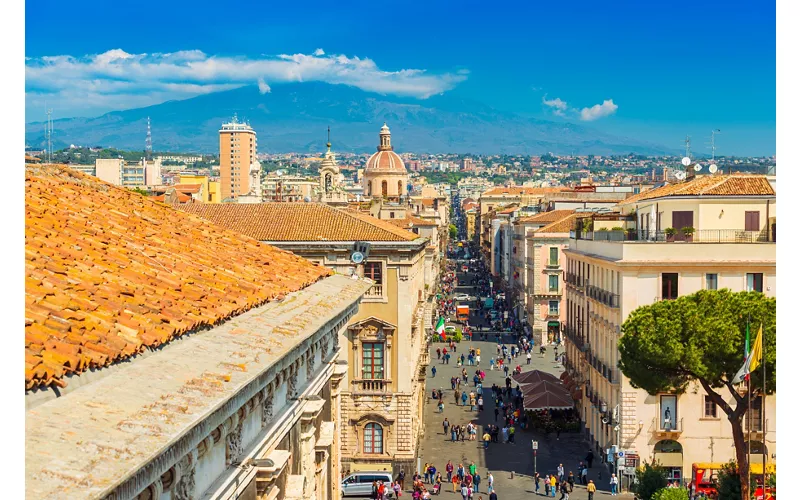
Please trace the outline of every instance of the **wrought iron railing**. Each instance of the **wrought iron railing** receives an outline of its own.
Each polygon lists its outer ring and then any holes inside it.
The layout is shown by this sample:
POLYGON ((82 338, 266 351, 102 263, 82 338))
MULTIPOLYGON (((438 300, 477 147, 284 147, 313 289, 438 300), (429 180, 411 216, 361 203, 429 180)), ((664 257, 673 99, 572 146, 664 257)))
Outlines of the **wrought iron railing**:
POLYGON ((680 227, 673 233, 669 234, 663 230, 658 231, 645 229, 635 230, 628 230, 581 232, 572 232, 570 237, 580 240, 604 241, 617 242, 634 241, 663 243, 678 242, 709 243, 762 243, 775 242, 775 237, 768 230, 750 231, 735 229, 704 229, 696 230, 690 234, 684 234, 680 227))

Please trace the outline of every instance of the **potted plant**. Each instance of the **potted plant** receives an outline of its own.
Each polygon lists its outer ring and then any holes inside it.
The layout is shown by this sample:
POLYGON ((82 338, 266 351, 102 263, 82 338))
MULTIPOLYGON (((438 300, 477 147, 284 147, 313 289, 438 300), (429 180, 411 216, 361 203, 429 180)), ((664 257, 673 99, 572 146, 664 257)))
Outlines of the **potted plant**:
POLYGON ((666 241, 670 242, 674 241, 674 237, 676 233, 677 232, 675 228, 669 227, 664 229, 664 232, 666 236, 666 241))
POLYGON ((690 226, 686 226, 688 227, 683 227, 681 231, 684 235, 687 242, 692 242, 693 240, 693 235, 696 229, 690 226))

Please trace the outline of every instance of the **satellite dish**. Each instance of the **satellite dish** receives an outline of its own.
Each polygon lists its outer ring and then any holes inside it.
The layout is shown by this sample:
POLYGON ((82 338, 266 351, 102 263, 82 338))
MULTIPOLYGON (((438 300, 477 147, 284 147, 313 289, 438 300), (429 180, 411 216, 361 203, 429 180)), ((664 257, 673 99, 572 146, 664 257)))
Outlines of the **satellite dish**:
POLYGON ((718 168, 716 164, 711 164, 709 167, 709 172, 713 174, 717 172, 718 168))
POLYGON ((691 159, 688 157, 683 157, 681 161, 682 165, 687 166, 689 166, 691 163, 691 159))
POLYGON ((693 166, 695 167, 693 167, 696 172, 699 172, 702 168, 702 166, 698 163, 693 166))
POLYGON ((680 171, 676 173, 675 176, 678 180, 683 180, 686 176, 685 172, 682 172, 680 171))
POLYGON ((307 197, 304 197, 304 202, 308 203, 309 201, 310 203, 311 199, 309 196, 305 196, 307 197))

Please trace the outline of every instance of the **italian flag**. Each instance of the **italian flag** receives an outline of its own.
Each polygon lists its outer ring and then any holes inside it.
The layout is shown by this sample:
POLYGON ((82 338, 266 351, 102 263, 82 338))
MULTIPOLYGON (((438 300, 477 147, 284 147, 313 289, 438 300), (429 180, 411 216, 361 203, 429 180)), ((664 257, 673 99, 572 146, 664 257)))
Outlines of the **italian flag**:
POLYGON ((445 323, 444 318, 440 317, 435 328, 436 333, 438 334, 443 341, 446 340, 445 331, 445 323))

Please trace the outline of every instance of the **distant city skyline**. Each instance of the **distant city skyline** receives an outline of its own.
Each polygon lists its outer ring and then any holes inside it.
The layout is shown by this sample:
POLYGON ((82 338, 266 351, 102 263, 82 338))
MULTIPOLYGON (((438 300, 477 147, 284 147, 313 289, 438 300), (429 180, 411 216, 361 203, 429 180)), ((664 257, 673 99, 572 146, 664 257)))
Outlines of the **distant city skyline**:
POLYGON ((373 92, 419 99, 445 93, 533 118, 588 125, 605 133, 628 136, 680 149, 684 135, 691 135, 696 153, 709 154, 710 130, 719 128, 718 152, 730 155, 771 155, 775 153, 775 5, 714 1, 670 3, 669 7, 621 1, 608 6, 583 1, 569 6, 520 3, 489 9, 474 2, 462 2, 458 6, 408 3, 402 10, 390 5, 362 2, 343 7, 321 2, 287 5, 253 3, 232 28, 217 24, 218 4, 199 2, 115 4, 89 0, 80 11, 53 1, 26 19, 26 122, 43 121, 45 107, 54 108, 53 119, 98 116, 106 112, 141 107, 254 84, 265 94, 275 85, 296 80, 342 83, 373 92), (78 29, 65 38, 62 30, 40 30, 43 25, 76 26, 106 18, 110 23, 99 37, 78 29))

